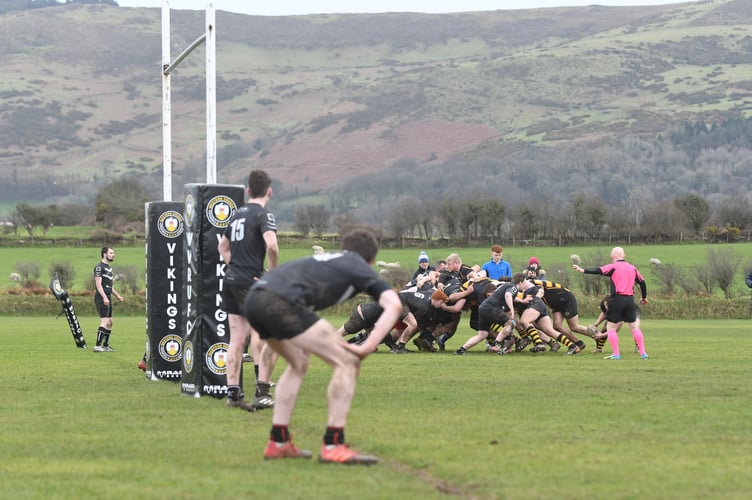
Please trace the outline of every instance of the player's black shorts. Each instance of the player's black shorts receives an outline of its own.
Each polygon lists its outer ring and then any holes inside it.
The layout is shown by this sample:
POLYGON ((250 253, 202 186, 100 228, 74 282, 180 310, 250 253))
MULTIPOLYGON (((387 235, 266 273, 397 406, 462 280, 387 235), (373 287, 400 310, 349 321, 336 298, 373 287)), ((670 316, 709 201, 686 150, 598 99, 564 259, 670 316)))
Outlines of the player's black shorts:
POLYGON ((608 303, 608 308, 606 317, 609 322, 616 323, 623 321, 629 323, 636 321, 639 309, 634 300, 634 296, 628 295, 612 295, 608 303))
POLYGON ((479 329, 479 318, 478 307, 472 307, 470 311, 470 314, 469 325, 473 330, 478 331, 479 329))
POLYGON ((509 315, 503 309, 488 305, 484 306, 483 302, 478 309, 479 318, 478 319, 478 331, 493 331, 498 333, 509 320, 509 315))
POLYGON ((245 314, 250 324, 259 334, 261 338, 288 339, 292 338, 302 333, 316 323, 320 318, 317 314, 301 304, 294 304, 282 297, 268 290, 260 288, 251 288, 247 294, 245 304, 245 314))
POLYGON ((98 313, 100 318, 112 318, 112 300, 111 295, 108 295, 109 305, 105 306, 103 299, 99 293, 95 293, 94 298, 95 307, 98 313))
POLYGON ((548 308, 542 300, 538 299, 534 299, 524 310, 533 309, 539 313, 539 318, 548 316, 548 308))
POLYGON ((553 302, 549 302, 552 311, 562 313, 565 318, 572 318, 578 315, 578 306, 576 298, 573 293, 563 293, 553 302))
POLYGON ((244 315, 244 307, 246 296, 251 284, 228 284, 225 282, 221 294, 223 303, 222 307, 227 314, 244 315))
POLYGON ((377 303, 363 303, 355 307, 348 320, 344 325, 344 330, 350 334, 356 333, 364 329, 373 327, 373 326, 383 312, 383 310, 377 303))

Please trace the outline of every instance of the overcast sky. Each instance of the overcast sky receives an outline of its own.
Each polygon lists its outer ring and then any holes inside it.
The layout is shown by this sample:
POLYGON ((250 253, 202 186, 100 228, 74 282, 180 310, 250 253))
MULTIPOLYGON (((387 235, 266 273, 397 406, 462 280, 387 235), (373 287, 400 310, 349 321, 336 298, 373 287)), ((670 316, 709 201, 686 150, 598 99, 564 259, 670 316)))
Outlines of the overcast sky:
MULTIPOLYGON (((317 13, 363 13, 386 12, 409 12, 442 13, 468 11, 483 11, 505 9, 524 9, 561 6, 584 6, 594 4, 612 6, 669 4, 682 2, 675 0, 461 0, 282 0, 265 1, 240 0, 213 0, 214 9, 256 15, 301 15, 317 13)), ((208 0, 170 0, 170 8, 178 10, 205 10, 208 0)), ((116 0, 121 7, 162 7, 163 0, 116 0)))

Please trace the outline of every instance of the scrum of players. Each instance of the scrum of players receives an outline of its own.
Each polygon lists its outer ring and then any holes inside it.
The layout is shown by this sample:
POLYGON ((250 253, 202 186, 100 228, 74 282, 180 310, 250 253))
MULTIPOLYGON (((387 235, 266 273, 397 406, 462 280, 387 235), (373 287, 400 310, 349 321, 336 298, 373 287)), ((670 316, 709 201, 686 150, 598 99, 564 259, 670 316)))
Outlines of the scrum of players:
MULTIPOLYGON (((535 353, 562 351, 571 356, 586 349, 580 335, 596 339, 596 352, 602 352, 602 336, 595 325, 586 326, 579 323, 577 300, 572 291, 558 283, 545 279, 545 273, 536 257, 531 257, 524 272, 513 273, 508 263, 502 259, 502 246, 494 245, 491 249, 491 260, 482 266, 467 266, 455 252, 432 267, 425 252, 420 252, 418 268, 412 278, 398 293, 403 306, 399 321, 383 341, 389 352, 398 354, 412 352, 406 346, 411 342, 421 352, 445 351, 449 340, 456 334, 463 314, 469 314, 469 326, 475 333, 453 352, 459 356, 474 348, 497 354, 519 353, 527 349, 535 353)), ((357 304, 339 332, 352 343, 362 343, 368 336, 382 309, 374 301, 357 304)))

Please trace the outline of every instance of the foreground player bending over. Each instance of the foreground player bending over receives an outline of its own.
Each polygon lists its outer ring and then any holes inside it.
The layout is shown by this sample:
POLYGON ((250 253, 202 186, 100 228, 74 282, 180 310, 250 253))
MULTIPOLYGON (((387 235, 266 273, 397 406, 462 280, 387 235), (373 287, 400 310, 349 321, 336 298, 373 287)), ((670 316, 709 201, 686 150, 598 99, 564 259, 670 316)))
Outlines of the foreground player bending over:
POLYGON ((311 458, 311 452, 297 448, 292 442, 288 428, 300 388, 309 365, 309 353, 319 357, 332 367, 333 371, 328 388, 328 421, 319 458, 320 462, 355 464, 372 464, 378 461, 376 457, 357 453, 345 444, 345 425, 354 394, 361 361, 373 352, 398 319, 402 306, 396 292, 371 267, 378 249, 377 241, 372 230, 359 228, 346 233, 342 238, 342 251, 317 255, 286 263, 267 273, 249 290, 245 304, 246 314, 251 325, 269 345, 287 361, 287 368, 278 381, 270 437, 264 453, 265 459, 293 458, 311 458), (315 312, 346 300, 361 291, 370 295, 384 311, 376 322, 370 335, 361 345, 347 344, 329 322, 319 317, 315 312))

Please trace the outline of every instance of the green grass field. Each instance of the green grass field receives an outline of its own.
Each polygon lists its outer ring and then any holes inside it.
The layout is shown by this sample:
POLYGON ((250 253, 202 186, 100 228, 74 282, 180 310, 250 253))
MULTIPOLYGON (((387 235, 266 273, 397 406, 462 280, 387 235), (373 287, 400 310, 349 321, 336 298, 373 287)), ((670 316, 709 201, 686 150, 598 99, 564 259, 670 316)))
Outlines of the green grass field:
MULTIPOLYGON (((578 355, 521 353, 501 357, 474 350, 462 357, 448 353, 394 355, 379 351, 365 361, 347 428, 347 440, 357 449, 380 456, 381 463, 371 467, 326 466, 313 461, 264 462, 262 455, 272 416, 267 411, 251 414, 225 408, 220 399, 183 397, 175 383, 148 381, 136 367, 145 341, 143 317, 116 317, 111 341, 117 352, 97 354, 75 348, 64 319, 5 317, 0 335, 3 389, 0 442, 0 496, 18 498, 255 498, 305 499, 352 498, 567 498, 748 498, 752 482, 752 428, 749 424, 749 353, 752 347, 748 321, 642 321, 650 360, 641 361, 631 352, 629 335, 622 332, 623 361, 607 361, 587 351, 578 355)), ((328 367, 315 360, 302 390, 291 429, 298 445, 316 451, 323 435, 328 367)), ((91 345, 99 319, 82 316, 81 323, 91 345)), ((448 345, 454 349, 471 334, 464 325, 448 345)))

